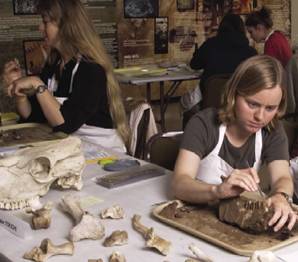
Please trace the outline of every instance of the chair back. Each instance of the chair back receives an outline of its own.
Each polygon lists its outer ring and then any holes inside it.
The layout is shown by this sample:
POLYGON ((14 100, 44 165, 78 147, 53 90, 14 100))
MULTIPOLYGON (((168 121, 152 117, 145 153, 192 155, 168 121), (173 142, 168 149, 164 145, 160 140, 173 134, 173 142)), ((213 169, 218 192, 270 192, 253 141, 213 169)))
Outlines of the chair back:
POLYGON ((202 103, 202 109, 209 107, 212 107, 219 108, 221 104, 221 98, 223 93, 225 89, 225 86, 231 75, 229 74, 219 74, 210 77, 205 81, 204 88, 202 103))
POLYGON ((174 170, 176 159, 179 151, 180 143, 183 133, 179 131, 180 132, 170 132, 162 134, 163 133, 158 133, 150 138, 147 144, 146 155, 146 160, 150 162, 158 165, 170 170, 174 170))
POLYGON ((158 133, 154 117, 151 106, 145 101, 141 100, 139 101, 133 101, 128 104, 127 102, 126 107, 127 113, 129 117, 129 124, 131 131, 131 140, 130 144, 129 153, 136 158, 145 159, 145 155, 146 145, 149 140, 151 136, 152 136, 158 133))

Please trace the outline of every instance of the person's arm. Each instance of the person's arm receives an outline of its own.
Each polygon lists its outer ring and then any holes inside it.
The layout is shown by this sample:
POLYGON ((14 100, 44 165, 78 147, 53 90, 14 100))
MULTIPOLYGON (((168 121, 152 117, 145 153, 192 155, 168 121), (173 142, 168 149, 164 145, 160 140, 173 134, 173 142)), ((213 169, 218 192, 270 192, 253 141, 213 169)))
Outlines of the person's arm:
POLYGON ((240 170, 235 168, 232 173, 227 175, 227 176, 221 184, 217 185, 209 184, 195 179, 197 173, 199 168, 200 161, 200 157, 196 154, 190 151, 183 149, 181 149, 178 156, 175 167, 173 180, 172 181, 172 190, 175 197, 185 201, 196 203, 206 203, 217 200, 237 196, 244 191, 256 191, 259 180, 258 176, 254 169, 250 168, 240 170))
POLYGON ((192 58, 190 62, 190 66, 191 68, 196 70, 201 69, 205 67, 206 60, 208 57, 207 53, 208 53, 209 46, 207 41, 202 44, 199 48, 194 51, 192 58))
POLYGON ((53 97, 47 89, 42 92, 38 93, 38 86, 45 86, 44 82, 38 77, 32 76, 30 77, 23 77, 16 80, 8 87, 8 95, 13 97, 14 96, 16 97, 17 109, 22 118, 27 119, 31 113, 31 106, 26 96, 26 90, 35 90, 37 99, 44 114, 47 120, 51 126, 55 126, 60 125, 64 123, 64 119, 60 111, 60 105, 57 100, 53 97))
POLYGON ((271 197, 269 198, 269 202, 273 207, 275 212, 269 223, 270 226, 274 226, 274 230, 276 231, 280 230, 283 226, 287 224, 288 229, 292 229, 296 221, 297 217, 295 213, 286 199, 281 193, 285 193, 290 196, 292 196, 294 191, 294 187, 292 179, 290 175, 289 166, 288 161, 284 160, 276 160, 268 163, 268 170, 271 177, 271 197))

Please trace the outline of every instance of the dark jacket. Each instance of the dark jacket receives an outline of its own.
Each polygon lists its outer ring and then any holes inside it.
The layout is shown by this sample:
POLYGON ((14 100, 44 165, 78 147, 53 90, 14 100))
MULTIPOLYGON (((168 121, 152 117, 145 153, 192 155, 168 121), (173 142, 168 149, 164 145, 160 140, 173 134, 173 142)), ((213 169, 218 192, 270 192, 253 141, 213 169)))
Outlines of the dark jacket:
POLYGON ((207 39, 194 53, 192 58, 190 62, 190 67, 193 69, 204 69, 201 79, 200 84, 201 90, 204 94, 204 81, 211 76, 218 74, 232 74, 236 68, 241 62, 250 57, 257 54, 257 51, 253 48, 249 46, 249 42, 247 38, 243 33, 237 32, 223 32, 214 37, 207 39))

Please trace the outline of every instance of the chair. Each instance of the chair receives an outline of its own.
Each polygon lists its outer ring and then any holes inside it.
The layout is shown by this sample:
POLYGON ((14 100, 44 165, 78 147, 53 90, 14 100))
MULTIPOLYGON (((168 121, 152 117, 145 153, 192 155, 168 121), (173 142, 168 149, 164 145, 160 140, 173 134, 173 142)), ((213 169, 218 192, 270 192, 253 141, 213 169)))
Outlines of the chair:
POLYGON ((209 107, 212 107, 219 108, 221 104, 221 97, 224 91, 225 87, 226 84, 230 77, 230 74, 219 74, 210 77, 205 81, 204 88, 202 103, 202 109, 209 107))
POLYGON ((174 170, 176 160, 179 150, 180 142, 183 134, 182 130, 178 132, 168 132, 163 134, 159 133, 155 135, 150 138, 147 144, 146 151, 146 160, 150 162, 158 165, 170 170, 174 170))

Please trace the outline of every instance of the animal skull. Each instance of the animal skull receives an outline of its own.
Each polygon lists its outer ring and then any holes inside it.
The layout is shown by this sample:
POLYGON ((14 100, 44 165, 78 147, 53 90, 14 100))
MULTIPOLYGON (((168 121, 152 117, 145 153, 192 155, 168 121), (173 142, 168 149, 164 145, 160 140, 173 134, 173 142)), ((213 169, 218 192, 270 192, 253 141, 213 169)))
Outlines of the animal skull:
POLYGON ((43 142, 32 147, 19 150, 12 155, 0 159, 0 209, 6 209, 10 210, 23 208, 31 205, 31 202, 46 194, 51 186, 54 182, 61 188, 66 189, 73 188, 80 190, 82 186, 81 174, 85 165, 85 160, 81 148, 81 142, 79 138, 70 136, 70 137, 56 141, 43 142))

